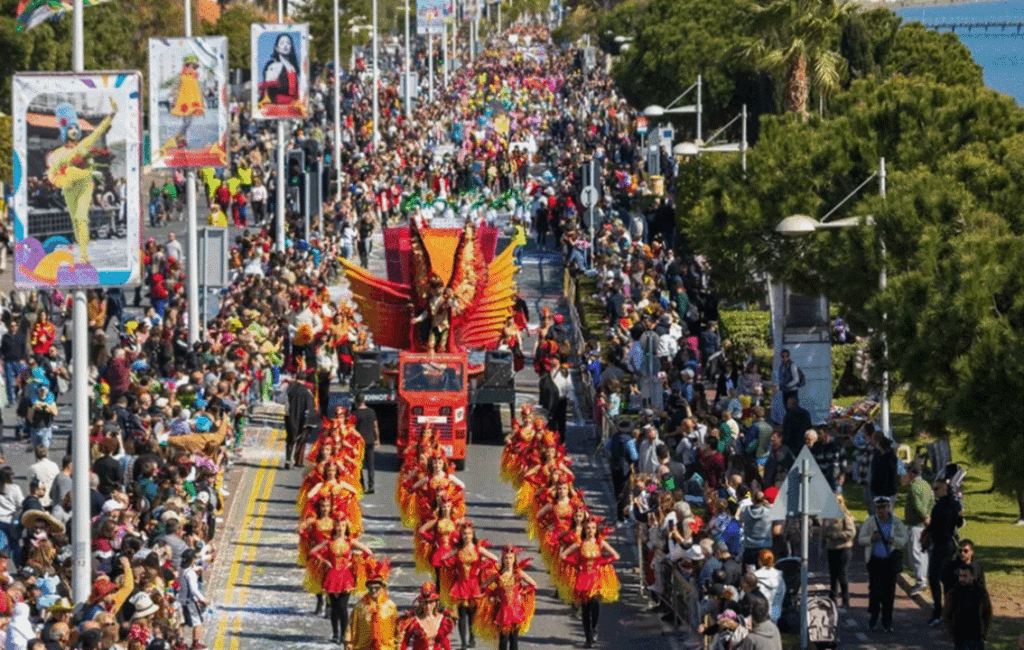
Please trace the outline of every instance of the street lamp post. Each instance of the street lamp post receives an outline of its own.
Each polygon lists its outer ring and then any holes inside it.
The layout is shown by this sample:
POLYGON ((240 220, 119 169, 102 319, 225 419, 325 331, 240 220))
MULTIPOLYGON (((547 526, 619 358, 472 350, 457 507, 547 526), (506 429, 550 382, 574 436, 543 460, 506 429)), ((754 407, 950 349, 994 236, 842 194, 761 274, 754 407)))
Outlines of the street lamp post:
POLYGON ((412 89, 410 83, 411 62, 410 41, 410 34, 409 1, 405 0, 404 6, 405 12, 404 30, 405 34, 405 47, 404 58, 405 78, 404 82, 405 94, 405 116, 407 120, 411 117, 412 89))
POLYGON ((658 118, 668 114, 673 114, 696 113, 696 120, 697 140, 702 141, 702 76, 698 74, 696 82, 686 89, 670 103, 668 107, 663 107, 659 105, 651 105, 645 108, 642 113, 645 117, 652 118, 658 118), (696 90, 696 103, 692 105, 678 106, 675 105, 693 90, 696 90))
POLYGON ((673 153, 677 155, 698 155, 705 152, 741 152, 741 163, 744 174, 747 170, 746 159, 746 152, 748 148, 747 131, 747 108, 744 104, 740 113, 712 135, 706 143, 699 140, 692 142, 683 142, 673 147, 673 153), (737 120, 741 120, 741 140, 737 143, 712 144, 725 130, 734 124, 737 120))
POLYGON ((378 47, 378 0, 373 0, 372 5, 372 36, 373 40, 372 44, 373 62, 374 67, 372 79, 373 86, 372 95, 373 127, 371 150, 376 153, 378 148, 379 134, 379 70, 378 47))
MULTIPOLYGON (((803 235, 822 229, 835 229, 856 226, 864 222, 874 225, 876 220, 870 216, 865 218, 853 217, 826 222, 828 218, 850 199, 856 195, 871 181, 877 177, 879 184, 879 196, 886 198, 886 168, 884 156, 879 161, 879 168, 826 214, 820 221, 805 215, 792 215, 782 220, 776 228, 776 232, 787 235, 803 235)), ((881 334, 883 349, 883 368, 880 393, 881 427, 885 435, 891 437, 891 422, 889 393, 888 348, 884 325, 887 319, 887 313, 883 313, 883 328, 881 334)), ((879 234, 880 249, 882 260, 882 265, 879 275, 879 289, 885 291, 887 284, 887 252, 884 240, 879 234)))
MULTIPOLYGON (((336 190, 335 199, 340 198, 341 168, 340 152, 341 148, 340 140, 341 136, 340 111, 340 46, 339 5, 338 0, 333 0, 333 44, 334 66, 332 83, 333 93, 333 160, 335 168, 336 178, 335 186, 336 190)), ((323 221, 323 216, 320 220, 322 231, 323 221)))

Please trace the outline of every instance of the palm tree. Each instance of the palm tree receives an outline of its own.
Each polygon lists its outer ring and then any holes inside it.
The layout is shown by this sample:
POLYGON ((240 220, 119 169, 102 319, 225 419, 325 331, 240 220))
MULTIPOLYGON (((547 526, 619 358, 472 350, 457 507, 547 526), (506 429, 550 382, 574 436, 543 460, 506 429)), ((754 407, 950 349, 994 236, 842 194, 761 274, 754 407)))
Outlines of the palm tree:
POLYGON ((770 0, 768 5, 754 5, 752 25, 755 35, 740 46, 739 55, 746 62, 760 71, 783 76, 785 86, 784 107, 787 112, 796 113, 802 120, 807 118, 810 92, 812 87, 822 96, 826 96, 837 88, 846 68, 846 60, 834 49, 841 25, 846 15, 854 10, 853 3, 833 0, 770 0))

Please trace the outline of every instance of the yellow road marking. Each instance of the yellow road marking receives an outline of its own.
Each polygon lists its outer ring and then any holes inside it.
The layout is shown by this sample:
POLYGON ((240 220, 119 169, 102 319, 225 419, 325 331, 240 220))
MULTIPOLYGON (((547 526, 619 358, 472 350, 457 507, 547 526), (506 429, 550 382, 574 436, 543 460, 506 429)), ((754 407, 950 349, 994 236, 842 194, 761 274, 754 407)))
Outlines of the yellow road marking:
MULTIPOLYGON (((270 468, 267 473, 262 494, 262 500, 257 508, 257 513, 252 526, 253 530, 248 548, 247 560, 237 598, 239 607, 246 603, 253 570, 253 562, 256 556, 258 548, 257 544, 260 538, 262 521, 267 509, 267 501, 270 497, 277 471, 277 468, 270 468)), ((238 634, 242 628, 242 619, 240 614, 236 614, 232 631, 233 633, 230 640, 230 650, 238 650, 240 643, 240 638, 238 634)))
MULTIPOLYGON (((242 574, 243 583, 247 583, 252 573, 252 563, 257 549, 255 545, 261 535, 259 531, 276 475, 276 456, 263 458, 253 481, 247 501, 245 512, 224 591, 223 606, 244 605, 248 587, 237 587, 242 558, 247 555, 249 564, 242 574), (260 494, 264 500, 257 507, 256 502, 260 494)), ((214 642, 214 650, 225 650, 225 638, 229 625, 229 616, 225 614, 220 617, 214 642)), ((271 435, 270 443, 275 450, 280 446, 279 430, 274 430, 271 435)), ((232 628, 237 634, 241 629, 241 614, 234 614, 232 628)), ((237 635, 232 637, 230 647, 236 650, 240 641, 237 635)))

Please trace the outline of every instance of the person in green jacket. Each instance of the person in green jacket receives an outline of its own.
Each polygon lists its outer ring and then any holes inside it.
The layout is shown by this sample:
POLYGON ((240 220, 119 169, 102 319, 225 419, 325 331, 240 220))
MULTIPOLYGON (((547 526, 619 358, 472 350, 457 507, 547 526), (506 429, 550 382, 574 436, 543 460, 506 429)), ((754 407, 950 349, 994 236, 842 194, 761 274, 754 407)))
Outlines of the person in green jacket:
POLYGON ((932 486, 921 475, 921 463, 916 461, 908 466, 903 481, 910 486, 904 512, 904 522, 908 529, 909 538, 906 550, 907 562, 917 578, 911 593, 917 593, 924 590, 927 586, 929 559, 928 551, 920 546, 921 536, 928 522, 935 501, 932 486))

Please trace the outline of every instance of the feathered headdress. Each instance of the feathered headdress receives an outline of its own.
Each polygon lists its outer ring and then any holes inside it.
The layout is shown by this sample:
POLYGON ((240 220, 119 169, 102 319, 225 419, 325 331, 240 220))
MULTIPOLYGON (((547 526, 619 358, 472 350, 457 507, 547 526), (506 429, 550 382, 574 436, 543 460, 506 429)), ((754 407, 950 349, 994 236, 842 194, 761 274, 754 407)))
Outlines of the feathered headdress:
POLYGON ((367 579, 366 580, 367 584, 377 583, 386 586, 389 578, 391 567, 391 562, 390 558, 385 558, 381 559, 376 556, 368 556, 365 561, 367 579))

